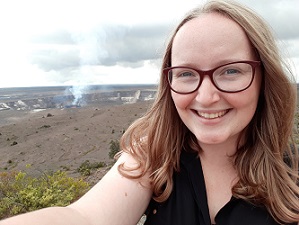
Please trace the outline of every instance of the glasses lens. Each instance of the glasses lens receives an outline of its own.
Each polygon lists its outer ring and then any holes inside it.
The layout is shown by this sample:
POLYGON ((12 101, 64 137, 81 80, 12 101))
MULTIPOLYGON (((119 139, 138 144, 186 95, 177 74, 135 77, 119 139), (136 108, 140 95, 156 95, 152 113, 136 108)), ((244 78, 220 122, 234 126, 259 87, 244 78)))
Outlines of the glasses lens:
POLYGON ((232 64, 226 65, 218 68, 218 69, 214 71, 213 75, 213 79, 218 88, 224 91, 232 92, 239 91, 245 89, 251 84, 253 76, 253 70, 251 65, 247 63, 234 63, 232 64))
POLYGON ((198 73, 194 70, 187 68, 173 68, 168 71, 168 78, 172 89, 178 92, 183 93, 188 93, 194 91, 197 87, 200 81, 200 77, 198 73))

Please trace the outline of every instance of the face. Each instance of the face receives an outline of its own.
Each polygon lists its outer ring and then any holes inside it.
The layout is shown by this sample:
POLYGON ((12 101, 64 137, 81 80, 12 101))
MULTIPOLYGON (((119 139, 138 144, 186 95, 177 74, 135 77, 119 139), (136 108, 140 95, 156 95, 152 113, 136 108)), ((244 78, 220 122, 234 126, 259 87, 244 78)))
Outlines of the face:
MULTIPOLYGON (((256 110, 260 90, 261 76, 260 68, 258 67, 255 72, 255 77, 250 87, 243 91, 236 93, 225 93, 218 90, 212 83, 209 77, 205 76, 199 89, 193 93, 189 94, 178 94, 172 91, 171 95, 179 115, 184 123, 197 138, 199 143, 202 147, 206 145, 227 144, 236 144, 238 137, 251 120, 256 110)), ((172 54, 171 58, 172 66, 186 66, 201 70, 209 70, 226 63, 243 60, 257 60, 250 43, 245 33, 239 25, 233 21, 220 15, 213 13, 202 15, 190 21, 183 25, 176 35, 172 47, 172 54)))

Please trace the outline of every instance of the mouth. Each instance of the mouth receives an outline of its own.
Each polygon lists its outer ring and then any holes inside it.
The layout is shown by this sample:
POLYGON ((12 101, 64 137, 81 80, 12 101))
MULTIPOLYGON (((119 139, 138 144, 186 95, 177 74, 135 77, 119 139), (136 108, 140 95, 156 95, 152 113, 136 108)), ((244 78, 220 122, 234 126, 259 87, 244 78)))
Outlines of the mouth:
POLYGON ((225 110, 217 112, 211 113, 203 112, 195 111, 199 117, 201 117, 207 119, 214 119, 222 117, 229 112, 229 109, 228 109, 226 110, 225 110))

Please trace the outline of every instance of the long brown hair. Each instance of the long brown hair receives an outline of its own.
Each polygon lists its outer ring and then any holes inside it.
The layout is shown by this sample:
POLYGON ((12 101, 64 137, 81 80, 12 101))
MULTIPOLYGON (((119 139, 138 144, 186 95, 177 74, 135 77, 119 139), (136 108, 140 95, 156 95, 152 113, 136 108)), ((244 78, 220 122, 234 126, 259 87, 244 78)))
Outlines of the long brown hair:
POLYGON ((176 28, 167 45, 162 64, 160 81, 156 98, 152 106, 146 114, 130 126, 121 139, 121 146, 124 151, 132 155, 139 163, 138 167, 134 168, 140 171, 140 175, 131 175, 130 170, 123 165, 118 168, 123 175, 132 178, 139 178, 149 173, 155 200, 162 202, 168 198, 172 190, 173 184, 172 177, 174 171, 179 171, 179 158, 182 150, 191 151, 199 151, 199 147, 195 137, 185 126, 178 115, 171 97, 170 90, 165 76, 163 76, 162 69, 171 65, 172 44, 177 31, 187 22, 204 13, 219 13, 236 22, 243 28, 262 63, 263 71, 263 79, 258 106, 252 120, 244 131, 246 139, 244 144, 237 150, 235 164, 240 180, 233 188, 232 192, 235 197, 243 199, 252 203, 265 205, 268 210, 277 221, 285 223, 299 221, 299 215, 298 158, 298 150, 292 138, 296 105, 296 91, 294 83, 291 79, 291 71, 280 55, 270 28, 263 19, 250 9, 232 1, 209 1, 203 6, 190 11, 176 28))

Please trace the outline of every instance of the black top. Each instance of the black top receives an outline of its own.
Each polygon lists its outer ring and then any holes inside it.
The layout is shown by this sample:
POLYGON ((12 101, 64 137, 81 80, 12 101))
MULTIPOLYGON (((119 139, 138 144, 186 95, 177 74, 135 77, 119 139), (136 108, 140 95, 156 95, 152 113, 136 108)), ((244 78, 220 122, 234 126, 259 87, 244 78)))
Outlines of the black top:
MULTIPOLYGON (((182 152, 181 157, 181 168, 180 172, 174 173, 173 180, 173 189, 171 194, 167 200, 162 203, 158 203, 153 200, 150 203, 147 210, 147 218, 144 225, 211 225, 206 193, 205 183, 200 160, 196 153, 190 153, 182 152)), ((257 207, 243 200, 232 197, 230 201, 218 212, 215 218, 216 225, 278 225, 275 221, 264 207, 257 207)))

